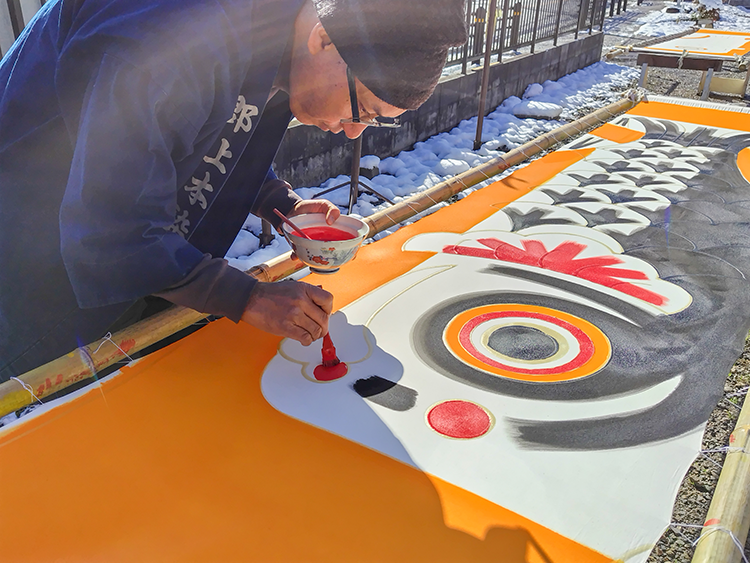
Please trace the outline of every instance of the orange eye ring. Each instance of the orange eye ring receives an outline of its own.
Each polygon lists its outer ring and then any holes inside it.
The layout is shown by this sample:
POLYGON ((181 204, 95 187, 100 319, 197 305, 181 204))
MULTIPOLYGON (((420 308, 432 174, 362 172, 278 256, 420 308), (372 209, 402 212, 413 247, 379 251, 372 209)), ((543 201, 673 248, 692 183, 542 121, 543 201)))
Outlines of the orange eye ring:
POLYGON ((540 383, 569 381, 586 377, 602 369, 611 359, 612 347, 606 335, 597 327, 588 321, 561 311, 545 307, 523 304, 493 304, 473 308, 459 313, 446 326, 443 336, 444 343, 453 356, 468 366, 495 376, 521 381, 540 383), (559 351, 549 357, 537 360, 514 359, 491 349, 486 345, 490 331, 507 326, 516 326, 532 328, 542 332, 557 343, 559 351))

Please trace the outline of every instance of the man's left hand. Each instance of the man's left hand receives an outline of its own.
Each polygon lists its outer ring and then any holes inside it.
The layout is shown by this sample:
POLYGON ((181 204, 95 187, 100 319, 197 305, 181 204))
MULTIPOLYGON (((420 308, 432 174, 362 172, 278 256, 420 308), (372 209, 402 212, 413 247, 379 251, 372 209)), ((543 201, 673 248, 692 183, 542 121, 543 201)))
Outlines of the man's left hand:
POLYGON ((289 213, 288 216, 292 217, 296 215, 315 213, 320 213, 325 214, 327 224, 331 225, 340 217, 340 211, 338 207, 329 201, 324 199, 317 199, 313 200, 300 200, 289 213))

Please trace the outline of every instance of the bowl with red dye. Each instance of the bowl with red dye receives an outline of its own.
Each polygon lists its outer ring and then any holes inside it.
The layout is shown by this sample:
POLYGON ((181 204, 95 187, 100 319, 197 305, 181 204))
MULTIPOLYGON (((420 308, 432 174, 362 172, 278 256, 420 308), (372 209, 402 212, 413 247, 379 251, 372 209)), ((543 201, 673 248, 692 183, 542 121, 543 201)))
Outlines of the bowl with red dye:
POLYGON ((342 215, 331 226, 326 223, 324 214, 302 214, 290 218, 312 241, 303 237, 287 224, 283 224, 282 230, 298 258, 315 272, 320 273, 334 273, 344 264, 354 258, 361 244, 369 232, 369 227, 361 220, 354 217, 342 215))

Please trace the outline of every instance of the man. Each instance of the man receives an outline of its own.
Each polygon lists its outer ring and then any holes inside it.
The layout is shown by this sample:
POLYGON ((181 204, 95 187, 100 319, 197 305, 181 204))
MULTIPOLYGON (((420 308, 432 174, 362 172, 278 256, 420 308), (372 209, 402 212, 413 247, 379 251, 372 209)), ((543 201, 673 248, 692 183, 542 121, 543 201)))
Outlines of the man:
POLYGON ((250 211, 279 226, 274 207, 288 215, 322 211, 331 223, 340 211, 327 201, 301 201, 270 168, 292 114, 304 123, 356 138, 371 121, 419 107, 435 88, 449 47, 465 42, 464 0, 56 0, 46 3, 0 64, 0 381, 18 375, 102 336, 135 301, 153 294, 182 305, 249 324, 307 345, 326 333, 333 296, 320 288, 299 282, 261 283, 228 266, 223 257, 250 211), (348 77, 353 78, 358 106, 352 105, 348 77))

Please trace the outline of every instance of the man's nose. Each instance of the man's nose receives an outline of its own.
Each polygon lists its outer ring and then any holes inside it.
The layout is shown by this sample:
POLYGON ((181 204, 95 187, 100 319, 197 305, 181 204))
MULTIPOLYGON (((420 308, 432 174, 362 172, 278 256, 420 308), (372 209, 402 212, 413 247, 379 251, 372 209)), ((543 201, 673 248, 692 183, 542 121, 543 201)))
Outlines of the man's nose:
POLYGON ((343 125, 343 129, 346 136, 350 139, 355 139, 359 137, 365 129, 366 129, 367 125, 358 124, 354 123, 347 123, 343 125))

